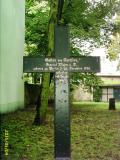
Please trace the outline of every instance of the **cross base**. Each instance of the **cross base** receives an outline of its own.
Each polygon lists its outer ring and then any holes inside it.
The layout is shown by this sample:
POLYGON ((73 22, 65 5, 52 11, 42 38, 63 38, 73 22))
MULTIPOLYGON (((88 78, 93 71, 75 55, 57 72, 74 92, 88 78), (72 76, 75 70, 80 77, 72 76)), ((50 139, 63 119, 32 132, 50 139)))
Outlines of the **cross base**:
POLYGON ((71 158, 67 157, 59 157, 55 158, 55 160, 71 160, 71 158))

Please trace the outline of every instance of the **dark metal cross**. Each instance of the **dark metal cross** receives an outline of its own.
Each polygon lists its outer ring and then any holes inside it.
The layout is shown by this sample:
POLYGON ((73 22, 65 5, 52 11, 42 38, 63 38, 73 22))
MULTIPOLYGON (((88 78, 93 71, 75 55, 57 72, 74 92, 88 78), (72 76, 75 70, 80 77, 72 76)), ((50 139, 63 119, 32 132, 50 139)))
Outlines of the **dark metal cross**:
POLYGON ((69 72, 99 72, 100 70, 100 58, 98 57, 70 57, 69 35, 68 27, 66 26, 56 26, 55 29, 55 57, 51 57, 47 58, 43 57, 24 57, 24 71, 25 73, 38 72, 55 72, 55 117, 54 121, 55 129, 54 135, 55 139, 54 145, 55 143, 55 159, 58 160, 70 160, 71 155, 70 146, 70 112, 69 91, 69 72))

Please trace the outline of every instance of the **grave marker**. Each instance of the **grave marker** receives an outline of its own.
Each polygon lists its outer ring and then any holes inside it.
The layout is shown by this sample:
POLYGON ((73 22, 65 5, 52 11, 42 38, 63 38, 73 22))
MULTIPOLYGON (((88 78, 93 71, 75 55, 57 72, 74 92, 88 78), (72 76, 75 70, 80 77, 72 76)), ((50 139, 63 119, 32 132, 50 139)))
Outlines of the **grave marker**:
POLYGON ((70 160, 71 155, 70 146, 70 115, 69 88, 69 72, 93 72, 95 73, 100 71, 100 58, 98 57, 70 57, 69 36, 68 26, 56 26, 55 29, 55 57, 28 57, 24 57, 24 65, 23 67, 24 73, 39 72, 54 72, 55 74, 55 117, 54 121, 55 129, 54 135, 55 139, 55 159, 58 160, 70 160))

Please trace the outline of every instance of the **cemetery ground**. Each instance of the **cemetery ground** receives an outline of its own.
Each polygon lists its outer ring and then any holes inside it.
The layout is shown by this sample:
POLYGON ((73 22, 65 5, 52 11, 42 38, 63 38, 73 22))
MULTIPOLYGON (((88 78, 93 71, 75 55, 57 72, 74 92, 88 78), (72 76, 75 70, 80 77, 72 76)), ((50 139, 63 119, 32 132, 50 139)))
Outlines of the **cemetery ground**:
MULTIPOLYGON (((72 146, 71 150, 72 160, 120 160, 120 103, 117 103, 116 111, 109 111, 107 103, 84 102, 78 103, 80 102, 76 102, 71 105, 71 142, 72 146)), ((9 156, 11 160, 54 160, 54 131, 53 108, 49 107, 48 115, 47 120, 45 125, 39 126, 33 126, 32 124, 34 119, 35 113, 35 107, 31 106, 31 107, 21 110, 19 110, 13 113, 2 115, 2 124, 1 129, 2 137, 2 141, 4 144, 5 134, 5 130, 8 131, 8 150, 9 156)), ((5 148, 2 143, 2 148, 1 153, 3 154, 5 148)))

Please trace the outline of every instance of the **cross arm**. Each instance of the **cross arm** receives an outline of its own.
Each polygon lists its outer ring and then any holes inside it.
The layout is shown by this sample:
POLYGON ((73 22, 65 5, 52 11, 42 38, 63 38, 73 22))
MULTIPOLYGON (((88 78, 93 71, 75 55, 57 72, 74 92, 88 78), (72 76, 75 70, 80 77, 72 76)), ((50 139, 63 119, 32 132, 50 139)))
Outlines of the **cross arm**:
POLYGON ((50 58, 40 57, 24 57, 23 63, 24 61, 23 69, 24 73, 39 72, 93 72, 95 73, 100 72, 100 57, 94 57, 88 56, 90 57, 79 57, 61 58, 50 58))
POLYGON ((40 72, 54 72, 54 68, 50 66, 53 65, 51 64, 55 65, 55 59, 53 58, 37 57, 24 56, 23 59, 23 72, 25 73, 40 72))
POLYGON ((72 61, 76 61, 74 62, 73 63, 69 68, 69 71, 72 72, 91 72, 95 73, 100 72, 100 57, 98 56, 93 56, 95 57, 91 56, 86 57, 82 56, 82 57, 73 58, 75 59, 72 61))

